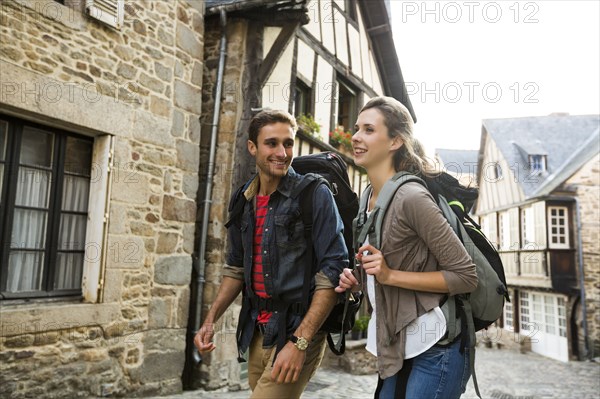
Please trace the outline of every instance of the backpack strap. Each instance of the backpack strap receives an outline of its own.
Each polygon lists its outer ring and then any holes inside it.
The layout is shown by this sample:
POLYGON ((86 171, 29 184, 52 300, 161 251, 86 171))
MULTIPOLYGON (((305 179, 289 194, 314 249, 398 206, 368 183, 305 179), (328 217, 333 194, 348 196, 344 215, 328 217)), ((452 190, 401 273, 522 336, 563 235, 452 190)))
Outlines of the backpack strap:
MULTIPOLYGON (((426 184, 420 177, 408 172, 402 171, 395 174, 391 179, 386 182, 379 193, 374 207, 369 217, 360 229, 357 229, 356 243, 358 248, 364 243, 368 234, 369 237, 369 243, 379 249, 381 245, 380 236, 384 217, 391 202, 397 190, 403 185, 410 182, 416 182, 428 188, 426 184)), ((368 198, 371 191, 369 185, 361 197, 361 206, 359 212, 359 220, 362 213, 366 211, 368 198)))
POLYGON ((243 194, 253 179, 247 182, 238 188, 232 197, 232 199, 229 205, 229 218, 224 227, 229 228, 233 224, 242 213, 246 202, 246 199, 243 194))
MULTIPOLYGON (((304 311, 307 311, 309 306, 310 286, 310 277, 312 268, 313 254, 314 256, 312 231, 313 223, 313 204, 314 194, 317 188, 320 184, 324 184, 329 187, 326 180, 320 178, 312 181, 306 185, 301 193, 300 202, 301 215, 304 228, 304 235, 307 245, 306 256, 310 263, 304 269, 303 299, 304 303, 304 311)), ((329 332, 327 335, 327 341, 330 348, 335 355, 342 355, 345 351, 345 335, 343 330, 343 326, 348 312, 349 301, 351 292, 347 291, 345 294, 344 309, 342 319, 340 335, 336 343, 329 332)))
MULTIPOLYGON (((476 340, 474 323, 471 303, 469 294, 458 295, 458 300, 460 304, 460 317, 462 326, 461 330, 466 330, 467 334, 462 334, 461 339, 461 350, 463 352, 468 340, 469 352, 469 364, 475 390, 478 397, 481 398, 480 392, 478 386, 474 364, 475 360, 475 346, 476 340)), ((473 249, 475 246, 466 232, 457 215, 451 208, 452 204, 448 203, 444 197, 440 193, 439 198, 440 198, 439 205, 445 217, 452 228, 469 253, 470 258, 474 256, 469 252, 469 248, 473 249)), ((447 321, 448 337, 453 339, 461 332, 456 330, 457 324, 452 317, 450 324, 447 321)), ((451 314, 456 312, 456 300, 447 300, 449 313, 451 314)))
POLYGON ((313 239, 312 235, 313 219, 313 198, 317 187, 321 182, 314 180, 301 192, 300 203, 301 216, 304 228, 304 236, 307 248, 306 251, 306 257, 309 263, 304 269, 303 299, 305 310, 308 310, 310 289, 310 278, 313 261, 313 239))

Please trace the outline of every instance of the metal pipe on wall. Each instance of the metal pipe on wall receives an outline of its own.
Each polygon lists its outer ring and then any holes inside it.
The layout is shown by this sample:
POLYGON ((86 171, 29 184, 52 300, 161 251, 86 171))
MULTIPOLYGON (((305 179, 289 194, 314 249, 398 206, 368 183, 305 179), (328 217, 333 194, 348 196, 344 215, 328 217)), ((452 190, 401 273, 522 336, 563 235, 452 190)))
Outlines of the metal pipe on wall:
MULTIPOLYGON (((212 201, 212 187, 214 178, 217 138, 223 82, 223 77, 225 65, 227 40, 226 33, 226 29, 227 21, 225 9, 221 8, 220 13, 221 32, 219 59, 216 81, 216 85, 214 99, 214 107, 211 130, 208 167, 205 186, 205 195, 202 204, 203 212, 199 247, 196 252, 197 256, 194 260, 194 267, 197 272, 196 281, 196 296, 195 301, 193 331, 194 334, 200 328, 202 312, 202 303, 205 268, 206 264, 206 255, 205 257, 210 212, 210 208, 212 201)), ((202 359, 197 350, 191 344, 191 349, 193 352, 193 358, 196 364, 200 363, 202 359)))

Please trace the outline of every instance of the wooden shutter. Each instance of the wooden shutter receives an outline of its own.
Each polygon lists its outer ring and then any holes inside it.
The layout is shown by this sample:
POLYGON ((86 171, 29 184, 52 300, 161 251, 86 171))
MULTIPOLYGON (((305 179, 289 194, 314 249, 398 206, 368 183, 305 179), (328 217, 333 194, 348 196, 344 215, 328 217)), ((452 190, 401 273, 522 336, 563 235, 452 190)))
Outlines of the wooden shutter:
POLYGON ((123 25, 124 9, 124 0, 86 0, 86 10, 90 17, 94 18, 110 26, 120 29, 123 25))
POLYGON ((535 234, 535 241, 538 249, 543 249, 547 248, 546 235, 547 230, 546 223, 546 203, 543 201, 532 204, 532 208, 534 216, 535 234))
POLYGON ((510 241, 510 248, 515 251, 521 247, 520 243, 519 226, 520 228, 519 208, 512 208, 508 210, 509 218, 509 226, 508 226, 510 241))

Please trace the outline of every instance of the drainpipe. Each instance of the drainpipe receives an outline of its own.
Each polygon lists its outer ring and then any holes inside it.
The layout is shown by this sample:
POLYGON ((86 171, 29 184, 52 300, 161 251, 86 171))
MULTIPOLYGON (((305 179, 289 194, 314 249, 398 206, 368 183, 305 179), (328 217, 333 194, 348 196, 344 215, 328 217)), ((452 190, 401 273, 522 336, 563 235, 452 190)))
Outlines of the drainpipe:
POLYGON ((576 218, 577 230, 578 244, 577 242, 578 250, 579 277, 580 293, 580 297, 582 309, 582 324, 584 332, 585 358, 590 358, 590 352, 588 342, 587 308, 584 284, 584 276, 583 253, 581 233, 581 220, 580 205, 577 197, 574 197, 576 209, 576 218))
MULTIPOLYGON (((215 166, 216 149, 219 117, 223 83, 223 76, 225 64, 227 39, 226 36, 226 12, 221 7, 220 11, 221 31, 220 50, 215 95, 215 103, 211 128, 208 170, 205 186, 205 197, 202 203, 203 213, 199 247, 197 251, 197 256, 194 260, 194 267, 197 272, 196 285, 195 311, 192 335, 200 328, 201 323, 203 290, 206 259, 205 255, 208 231, 208 226, 212 193, 213 177, 215 166)), ((200 363, 202 359, 199 353, 193 345, 191 345, 195 364, 200 363)))

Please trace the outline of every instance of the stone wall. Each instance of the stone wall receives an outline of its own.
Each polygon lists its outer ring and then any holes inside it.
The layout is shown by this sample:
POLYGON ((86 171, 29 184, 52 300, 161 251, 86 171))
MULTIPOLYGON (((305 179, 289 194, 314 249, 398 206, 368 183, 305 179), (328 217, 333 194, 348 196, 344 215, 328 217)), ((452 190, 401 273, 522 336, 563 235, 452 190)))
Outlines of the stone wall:
MULTIPOLYGON (((600 267, 600 156, 598 154, 589 161, 573 176, 566 183, 567 187, 575 187, 581 211, 581 237, 583 249, 584 281, 586 296, 588 335, 588 342, 593 357, 600 357, 600 267)), ((580 336, 579 342, 583 343, 583 334, 581 320, 579 324, 580 336)), ((580 354, 584 351, 580 343, 580 354)))
MULTIPOLYGON (((229 200, 232 193, 233 176, 237 166, 235 142, 242 107, 243 97, 241 89, 241 81, 244 68, 247 21, 233 18, 227 21, 227 54, 223 80, 223 89, 218 128, 216 162, 207 246, 207 258, 203 296, 202 318, 203 319, 215 298, 221 283, 221 272, 225 261, 227 234, 224 224, 227 220, 229 200)), ((197 372, 201 378, 197 382, 206 389, 214 389, 225 386, 235 389, 244 387, 247 382, 240 379, 240 365, 237 360, 238 356, 235 335, 238 317, 241 306, 239 299, 228 310, 217 324, 215 338, 216 350, 204 356, 197 372)), ((208 165, 208 151, 210 144, 210 126, 212 122, 215 99, 216 73, 218 65, 221 29, 218 17, 210 17, 206 19, 205 40, 205 58, 202 117, 204 134, 201 139, 201 153, 200 168, 203 177, 208 165)))
POLYGON ((0 344, 0 396, 15 398, 41 395, 46 397, 169 394, 181 390, 194 242, 199 157, 201 98, 203 71, 204 2, 200 0, 154 1, 125 1, 124 27, 117 30, 89 17, 82 12, 82 2, 73 1, 71 8, 50 0, 28 1, 2 1, 0 19, 0 78, 3 88, 0 111, 91 136, 110 134, 114 139, 111 197, 107 205, 108 221, 107 254, 103 268, 103 287, 99 303, 90 304, 73 301, 21 303, 0 302, 1 339, 0 344))

